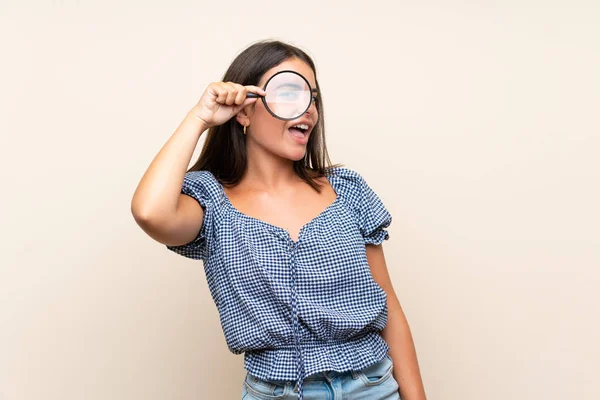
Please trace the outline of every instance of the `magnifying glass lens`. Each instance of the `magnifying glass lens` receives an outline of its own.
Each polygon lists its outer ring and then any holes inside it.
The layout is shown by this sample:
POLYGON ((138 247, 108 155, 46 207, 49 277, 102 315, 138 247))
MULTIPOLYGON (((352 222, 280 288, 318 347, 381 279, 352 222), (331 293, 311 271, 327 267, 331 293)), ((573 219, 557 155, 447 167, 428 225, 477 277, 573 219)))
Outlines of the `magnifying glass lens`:
POLYGON ((273 77, 268 83, 265 89, 266 94, 265 99, 267 106, 273 114, 282 119, 294 119, 299 117, 307 111, 311 102, 311 88, 302 76, 291 72, 282 72, 273 77))

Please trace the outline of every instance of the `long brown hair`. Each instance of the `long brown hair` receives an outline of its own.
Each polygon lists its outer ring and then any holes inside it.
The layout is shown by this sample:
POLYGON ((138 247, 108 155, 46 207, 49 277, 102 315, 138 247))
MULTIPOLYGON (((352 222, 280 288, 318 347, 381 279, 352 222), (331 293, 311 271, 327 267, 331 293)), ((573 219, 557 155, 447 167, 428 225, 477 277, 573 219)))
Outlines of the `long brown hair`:
MULTIPOLYGON (((297 175, 320 193, 322 188, 313 179, 325 176, 330 168, 340 165, 332 165, 326 148, 323 103, 322 95, 317 78, 315 65, 312 59, 302 50, 292 45, 278 40, 266 39, 254 43, 241 52, 233 61, 224 75, 221 81, 257 86, 264 74, 272 68, 291 58, 297 58, 307 63, 313 70, 319 95, 316 96, 315 105, 319 115, 318 121, 309 138, 304 158, 294 162, 294 169, 297 175)), ((237 184, 241 179, 247 167, 247 158, 245 137, 242 125, 233 117, 223 124, 209 128, 203 147, 198 159, 189 171, 208 170, 216 177, 218 181, 227 186, 237 184)))

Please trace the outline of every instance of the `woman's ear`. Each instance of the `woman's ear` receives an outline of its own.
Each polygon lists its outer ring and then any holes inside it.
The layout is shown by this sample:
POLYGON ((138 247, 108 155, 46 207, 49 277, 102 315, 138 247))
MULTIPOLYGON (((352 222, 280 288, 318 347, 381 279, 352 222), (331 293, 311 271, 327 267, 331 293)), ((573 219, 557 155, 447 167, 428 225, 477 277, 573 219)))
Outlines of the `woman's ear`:
POLYGON ((250 123, 250 117, 253 115, 254 111, 255 104, 256 102, 253 103, 248 105, 240 110, 236 115, 236 119, 240 124, 244 126, 248 126, 250 123))

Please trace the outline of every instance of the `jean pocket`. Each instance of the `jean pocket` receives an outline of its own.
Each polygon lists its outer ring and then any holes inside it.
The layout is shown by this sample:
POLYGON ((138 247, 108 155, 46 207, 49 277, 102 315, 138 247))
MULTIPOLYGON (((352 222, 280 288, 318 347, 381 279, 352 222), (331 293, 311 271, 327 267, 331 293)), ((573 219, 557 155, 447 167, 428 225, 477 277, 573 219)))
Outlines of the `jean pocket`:
POLYGON ((379 385, 388 380, 392 376, 393 366, 392 360, 390 356, 386 355, 384 359, 361 370, 357 371, 359 377, 365 385, 370 386, 374 386, 379 385))
POLYGON ((247 373, 244 383, 246 389, 249 394, 257 399, 266 400, 270 400, 283 399, 289 393, 289 385, 286 384, 286 381, 268 380, 259 378, 249 373, 247 373))

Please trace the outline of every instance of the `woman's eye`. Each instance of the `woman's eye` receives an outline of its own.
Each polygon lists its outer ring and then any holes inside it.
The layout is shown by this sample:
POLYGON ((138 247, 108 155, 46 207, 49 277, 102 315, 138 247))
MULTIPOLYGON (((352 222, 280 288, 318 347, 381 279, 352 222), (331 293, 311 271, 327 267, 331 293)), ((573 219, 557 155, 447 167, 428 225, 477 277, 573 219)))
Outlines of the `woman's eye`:
POLYGON ((281 92, 276 95, 279 97, 290 97, 294 98, 298 95, 294 92, 281 92))

